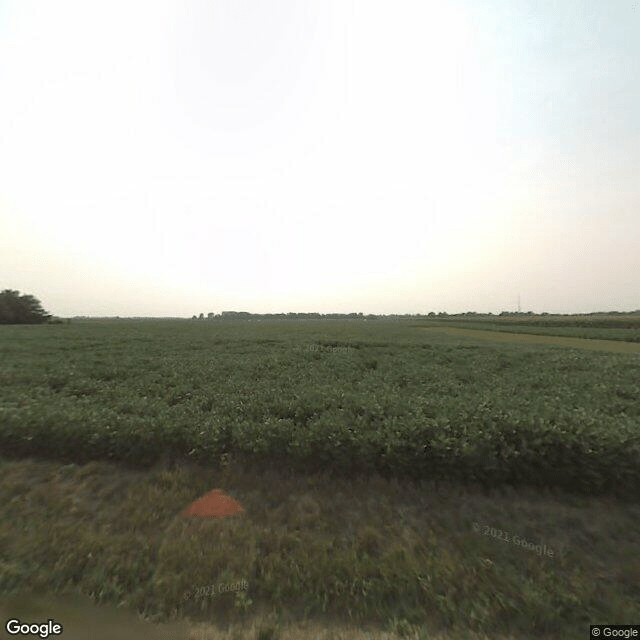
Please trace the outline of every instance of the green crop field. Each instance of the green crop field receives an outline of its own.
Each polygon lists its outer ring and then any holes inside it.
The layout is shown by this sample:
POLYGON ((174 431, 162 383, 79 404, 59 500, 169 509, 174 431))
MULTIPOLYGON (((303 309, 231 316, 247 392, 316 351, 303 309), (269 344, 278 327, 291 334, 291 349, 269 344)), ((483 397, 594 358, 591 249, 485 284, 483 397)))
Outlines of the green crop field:
MULTIPOLYGON (((441 331, 437 328, 506 330, 500 323, 385 320, 89 321, 57 325, 0 327, 0 445, 5 473, 3 496, 32 491, 24 464, 46 484, 42 469, 65 469, 76 484, 85 472, 102 488, 109 469, 123 482, 119 507, 110 491, 97 492, 118 523, 132 517, 140 528, 155 527, 146 542, 122 532, 103 564, 76 560, 75 548, 105 547, 109 534, 70 533, 67 565, 44 552, 40 566, 32 560, 33 544, 51 545, 33 532, 28 555, 16 523, 36 513, 32 494, 31 510, 5 499, 1 537, 14 546, 0 562, 0 595, 18 593, 27 584, 38 584, 46 593, 73 588, 100 602, 122 602, 152 615, 215 616, 222 602, 181 603, 178 594, 207 576, 196 577, 205 560, 184 556, 184 531, 171 522, 180 505, 215 480, 233 486, 252 523, 240 531, 235 523, 215 562, 250 580, 254 605, 339 617, 408 629, 462 629, 491 637, 584 637, 584 625, 606 619, 620 623, 640 620, 638 499, 640 488, 640 354, 634 341, 638 325, 618 329, 594 326, 509 326, 509 331, 592 338, 628 344, 628 351, 589 349, 590 340, 540 344, 515 337, 511 342, 494 342, 478 334, 441 331), (557 554, 553 560, 490 539, 470 527, 475 522, 535 540, 554 539, 557 554), (136 485, 148 502, 146 523, 122 512, 136 485), (335 500, 336 515, 357 503, 361 521, 327 521, 327 500, 335 500), (293 525, 278 509, 300 490, 293 525), (128 573, 132 558, 127 542, 140 553, 134 576, 128 573), (438 515, 426 501, 425 492, 438 497, 438 515), (323 498, 315 478, 332 487, 323 498), (602 520, 599 531, 590 529, 594 516, 602 520), (588 580, 596 565, 600 581, 588 580), (230 558, 233 543, 244 549, 230 558), (263 481, 272 477, 269 493, 263 481)), ((43 509, 64 504, 47 484, 43 509)), ((46 535, 61 516, 50 512, 46 535)))
POLYGON ((3 327, 0 408, 0 443, 6 456, 36 455, 74 461, 115 460, 138 466, 151 465, 167 455, 209 464, 226 452, 258 464, 278 462, 299 469, 376 472, 401 478, 477 480, 492 486, 502 483, 559 486, 574 490, 638 495, 640 488, 638 421, 640 414, 640 360, 637 354, 595 354, 590 351, 514 343, 510 345, 462 344, 400 323, 282 322, 199 323, 198 322, 90 323, 53 327, 3 327))
POLYGON ((640 313, 608 315, 604 314, 565 316, 529 316, 525 314, 512 316, 488 316, 480 315, 466 316, 462 315, 433 319, 416 326, 442 326, 524 334, 558 336, 636 343, 640 343, 640 313))

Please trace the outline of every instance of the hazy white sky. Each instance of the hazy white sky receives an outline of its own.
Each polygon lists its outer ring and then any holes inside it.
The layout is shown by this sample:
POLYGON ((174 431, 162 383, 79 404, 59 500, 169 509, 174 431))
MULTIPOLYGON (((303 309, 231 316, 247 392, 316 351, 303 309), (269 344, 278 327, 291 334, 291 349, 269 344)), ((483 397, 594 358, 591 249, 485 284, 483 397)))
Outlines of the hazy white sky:
POLYGON ((0 286, 35 295, 53 315, 187 316, 224 310, 398 313, 514 310, 520 293, 524 310, 566 313, 640 309, 640 8, 638 0, 386 0, 254 0, 66 2, 0 1, 0 286))

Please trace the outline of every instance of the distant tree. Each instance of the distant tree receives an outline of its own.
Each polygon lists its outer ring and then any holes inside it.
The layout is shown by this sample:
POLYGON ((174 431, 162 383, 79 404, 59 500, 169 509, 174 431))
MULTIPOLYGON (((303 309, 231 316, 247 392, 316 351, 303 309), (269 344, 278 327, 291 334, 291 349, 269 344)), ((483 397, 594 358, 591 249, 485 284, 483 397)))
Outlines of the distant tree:
POLYGON ((195 316, 194 314, 192 317, 193 320, 196 320, 197 318, 196 314, 195 316))
POLYGON ((204 315, 205 314, 201 313, 200 312, 199 317, 198 319, 202 320, 204 319, 204 315))
POLYGON ((42 324, 48 322, 51 317, 42 307, 40 301, 35 298, 31 295, 20 295, 20 291, 5 289, 0 294, 0 324, 42 324))
POLYGON ((214 318, 214 314, 213 312, 209 312, 207 315, 207 319, 209 319, 210 320, 214 318))

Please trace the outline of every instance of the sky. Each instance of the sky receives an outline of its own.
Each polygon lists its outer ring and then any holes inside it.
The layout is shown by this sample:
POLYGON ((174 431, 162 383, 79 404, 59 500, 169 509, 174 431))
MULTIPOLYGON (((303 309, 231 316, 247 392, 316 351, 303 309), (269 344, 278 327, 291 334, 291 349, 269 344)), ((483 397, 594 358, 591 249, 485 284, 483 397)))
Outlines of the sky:
POLYGON ((0 0, 0 286, 34 295, 53 316, 183 316, 228 310, 262 313, 299 312, 378 314, 516 310, 520 296, 522 311, 561 313, 640 309, 640 9, 639 0, 399 0, 174 0, 89 2, 0 0))

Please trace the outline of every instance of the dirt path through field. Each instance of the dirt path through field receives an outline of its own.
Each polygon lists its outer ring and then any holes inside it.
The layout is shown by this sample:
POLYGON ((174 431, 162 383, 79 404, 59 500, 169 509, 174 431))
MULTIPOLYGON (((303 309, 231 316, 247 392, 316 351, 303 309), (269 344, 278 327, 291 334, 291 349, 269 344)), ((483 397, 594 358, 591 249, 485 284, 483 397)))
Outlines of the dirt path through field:
POLYGON ((484 330, 449 327, 423 327, 422 330, 443 332, 455 336, 466 338, 474 338, 501 342, 525 344, 545 344, 564 347, 631 354, 640 354, 640 344, 635 343, 611 340, 589 339, 559 336, 540 335, 484 330))

